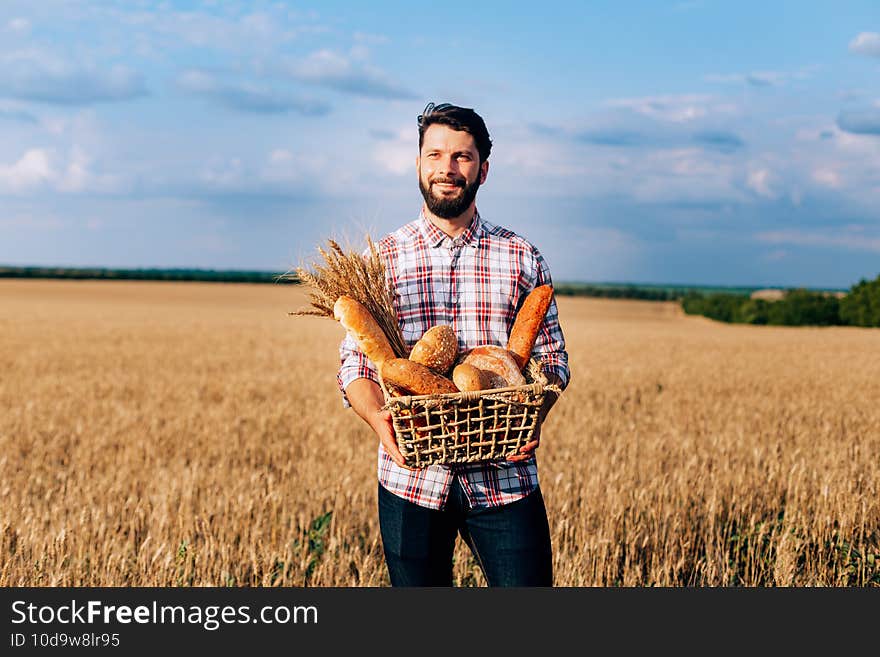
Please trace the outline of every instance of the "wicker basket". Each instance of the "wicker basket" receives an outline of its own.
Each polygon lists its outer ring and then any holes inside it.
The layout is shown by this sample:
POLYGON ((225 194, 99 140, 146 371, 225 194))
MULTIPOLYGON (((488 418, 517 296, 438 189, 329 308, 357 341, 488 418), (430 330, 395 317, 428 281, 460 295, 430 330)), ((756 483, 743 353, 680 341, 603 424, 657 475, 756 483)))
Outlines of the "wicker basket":
POLYGON ((468 392, 413 396, 391 396, 380 377, 380 383, 386 402, 383 409, 390 410, 398 446, 408 467, 420 468, 435 464, 460 464, 484 461, 503 460, 517 453, 520 447, 530 442, 537 427, 539 414, 547 390, 560 391, 557 386, 548 384, 538 362, 532 359, 524 371, 527 385, 468 392))

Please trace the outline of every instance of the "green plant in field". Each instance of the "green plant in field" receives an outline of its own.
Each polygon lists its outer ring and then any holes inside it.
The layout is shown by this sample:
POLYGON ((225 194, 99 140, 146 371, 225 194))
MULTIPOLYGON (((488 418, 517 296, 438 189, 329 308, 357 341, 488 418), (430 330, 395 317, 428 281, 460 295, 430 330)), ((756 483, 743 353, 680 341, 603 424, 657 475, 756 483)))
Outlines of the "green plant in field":
POLYGON ((866 545, 861 549, 854 546, 850 540, 835 534, 834 538, 828 542, 828 546, 833 548, 841 562, 840 566, 845 574, 848 586, 880 586, 880 547, 876 546, 866 545))
POLYGON ((314 570, 324 554, 326 549, 327 534, 329 530, 333 512, 327 511, 313 519, 309 527, 303 530, 303 537, 305 541, 298 539, 294 542, 294 548, 298 550, 305 544, 307 554, 309 558, 304 575, 306 583, 310 580, 314 570))
POLYGON ((194 551, 190 550, 188 540, 182 539, 177 549, 176 556, 177 570, 176 585, 181 586, 185 585, 192 586, 195 579, 195 556, 194 551), (190 572, 187 578, 187 569, 190 572), (188 564, 192 566, 188 569, 188 564))

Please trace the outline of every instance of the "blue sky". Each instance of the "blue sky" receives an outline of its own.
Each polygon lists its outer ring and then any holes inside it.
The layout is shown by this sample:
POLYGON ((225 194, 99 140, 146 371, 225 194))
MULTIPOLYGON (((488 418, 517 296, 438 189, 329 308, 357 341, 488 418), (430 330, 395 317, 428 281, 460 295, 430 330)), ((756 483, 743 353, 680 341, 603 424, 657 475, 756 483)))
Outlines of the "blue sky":
POLYGON ((617 281, 719 285, 776 285, 845 288, 880 271, 880 6, 875 2, 725 2, 711 1, 483 3, 323 2, 66 2, 4 0, 0 5, 0 264, 282 270, 308 261, 329 236, 362 245, 364 233, 377 237, 416 217, 421 203, 413 164, 418 145, 415 118, 429 100, 473 107, 485 118, 494 143, 488 180, 476 199, 482 216, 524 234, 545 254, 556 280, 617 281))

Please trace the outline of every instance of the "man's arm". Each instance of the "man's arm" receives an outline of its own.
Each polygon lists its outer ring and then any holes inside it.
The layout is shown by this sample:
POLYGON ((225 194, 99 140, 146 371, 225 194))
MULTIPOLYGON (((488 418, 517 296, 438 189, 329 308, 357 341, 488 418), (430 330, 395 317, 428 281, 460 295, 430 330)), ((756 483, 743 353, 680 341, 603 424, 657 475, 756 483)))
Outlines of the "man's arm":
MULTIPOLYGON (((555 293, 540 328, 531 355, 540 359, 543 373, 550 384, 557 386, 564 391, 570 380, 570 373, 564 336, 559 321, 555 293)), ((509 461, 521 461, 532 457, 534 451, 540 444, 541 426, 560 395, 554 391, 547 390, 539 414, 537 427, 530 442, 520 448, 519 454, 509 457, 509 461)), ((552 279, 546 262, 537 249, 534 249, 535 265, 535 278, 533 288, 542 285, 552 285, 552 279)))
POLYGON ((404 459, 398 448, 394 434, 390 410, 382 410, 384 399, 380 386, 372 380, 365 378, 357 378, 350 382, 344 391, 353 410, 367 423, 377 436, 385 449, 397 465, 405 467, 404 459))
MULTIPOLYGON (((521 447, 518 454, 508 457, 508 460, 513 462, 522 461, 532 457, 534 450, 540 445, 541 429, 544 421, 552 408, 558 400, 559 394, 551 390, 545 390, 544 402, 539 412, 537 426, 530 442, 521 447)), ((562 389, 562 380, 556 375, 552 373, 545 373, 549 383, 558 386, 562 389)))
MULTIPOLYGON (((539 426, 542 424, 548 414, 559 398, 560 394, 553 390, 545 390, 544 402, 539 415, 539 426)), ((549 384, 557 386, 562 390, 562 380, 556 374, 548 373, 546 375, 549 384)))

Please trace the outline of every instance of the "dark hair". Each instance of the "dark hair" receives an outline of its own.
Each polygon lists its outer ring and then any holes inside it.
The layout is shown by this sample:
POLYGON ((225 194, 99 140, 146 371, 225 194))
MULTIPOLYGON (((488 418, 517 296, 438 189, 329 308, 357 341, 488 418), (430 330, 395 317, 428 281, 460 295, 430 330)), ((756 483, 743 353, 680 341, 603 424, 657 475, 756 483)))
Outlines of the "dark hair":
POLYGON ((447 103, 436 105, 430 102, 418 117, 419 135, 419 148, 422 148, 425 130, 432 124, 443 124, 454 130, 467 132, 473 136, 480 158, 481 164, 489 158, 492 143, 484 121, 473 109, 460 107, 447 103))

